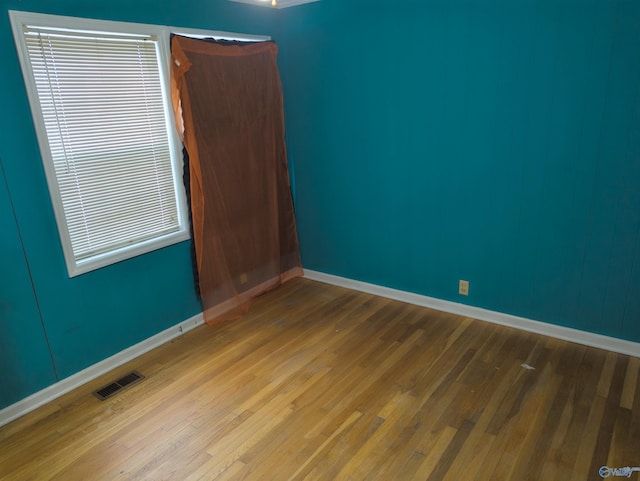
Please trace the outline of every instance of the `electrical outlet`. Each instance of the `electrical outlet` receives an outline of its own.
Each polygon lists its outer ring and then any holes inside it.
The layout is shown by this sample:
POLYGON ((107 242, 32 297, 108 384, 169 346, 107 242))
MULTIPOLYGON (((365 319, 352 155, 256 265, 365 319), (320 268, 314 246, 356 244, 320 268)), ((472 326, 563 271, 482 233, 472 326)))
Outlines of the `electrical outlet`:
POLYGON ((240 276, 240 284, 244 285, 245 284, 246 284, 248 280, 247 275, 246 273, 242 273, 240 276))
POLYGON ((459 283, 459 294, 466 296, 470 295, 469 294, 469 281, 464 280, 460 280, 459 283))

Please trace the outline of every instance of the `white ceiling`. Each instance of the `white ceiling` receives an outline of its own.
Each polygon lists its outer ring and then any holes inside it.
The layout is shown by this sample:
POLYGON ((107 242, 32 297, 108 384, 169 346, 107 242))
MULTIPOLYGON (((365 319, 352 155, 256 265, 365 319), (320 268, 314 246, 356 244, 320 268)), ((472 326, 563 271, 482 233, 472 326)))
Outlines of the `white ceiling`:
MULTIPOLYGON (((291 7, 303 4, 315 2, 320 0, 277 0, 277 7, 274 7, 279 9, 284 8, 291 7)), ((232 1, 256 5, 266 7, 273 8, 271 5, 271 0, 229 0, 232 1)))

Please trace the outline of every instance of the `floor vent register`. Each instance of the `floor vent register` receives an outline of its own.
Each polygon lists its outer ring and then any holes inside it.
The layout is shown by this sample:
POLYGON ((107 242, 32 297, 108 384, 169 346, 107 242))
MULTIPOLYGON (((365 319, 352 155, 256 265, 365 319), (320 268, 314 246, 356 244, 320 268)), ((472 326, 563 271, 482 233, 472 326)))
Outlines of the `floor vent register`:
POLYGON ((126 388, 130 387, 144 379, 143 375, 136 371, 133 371, 114 382, 113 382, 99 389, 93 393, 99 400, 103 401, 113 396, 126 388))

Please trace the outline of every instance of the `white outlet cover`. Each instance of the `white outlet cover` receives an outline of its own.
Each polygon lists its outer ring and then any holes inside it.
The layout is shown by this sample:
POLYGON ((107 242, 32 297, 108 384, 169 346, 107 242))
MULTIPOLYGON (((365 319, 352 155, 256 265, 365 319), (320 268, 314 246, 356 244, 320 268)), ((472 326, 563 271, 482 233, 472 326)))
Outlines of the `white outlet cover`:
MULTIPOLYGON (((321 0, 277 0, 277 5, 275 8, 279 9, 291 7, 308 3, 316 2, 321 0)), ((271 0, 228 0, 236 2, 251 4, 265 7, 274 8, 271 4, 271 0)))

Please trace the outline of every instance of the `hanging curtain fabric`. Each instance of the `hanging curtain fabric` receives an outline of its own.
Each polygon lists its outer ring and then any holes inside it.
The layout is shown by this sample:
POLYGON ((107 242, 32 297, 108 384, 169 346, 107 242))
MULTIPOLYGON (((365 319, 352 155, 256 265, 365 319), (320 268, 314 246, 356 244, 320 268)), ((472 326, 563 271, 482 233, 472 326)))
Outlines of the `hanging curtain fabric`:
POLYGON ((247 311, 251 299, 291 278, 302 275, 293 205, 291 196, 284 139, 284 117, 281 85, 276 63, 277 47, 273 42, 245 43, 208 41, 175 36, 172 40, 172 93, 177 122, 189 159, 189 185, 196 266, 206 322, 210 325, 237 317, 247 311))

